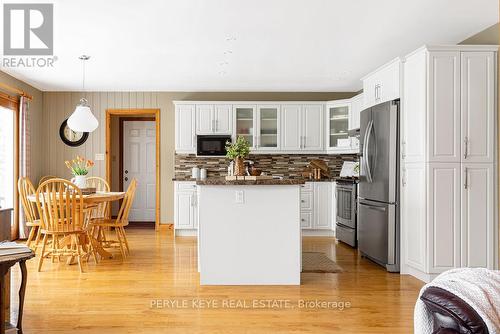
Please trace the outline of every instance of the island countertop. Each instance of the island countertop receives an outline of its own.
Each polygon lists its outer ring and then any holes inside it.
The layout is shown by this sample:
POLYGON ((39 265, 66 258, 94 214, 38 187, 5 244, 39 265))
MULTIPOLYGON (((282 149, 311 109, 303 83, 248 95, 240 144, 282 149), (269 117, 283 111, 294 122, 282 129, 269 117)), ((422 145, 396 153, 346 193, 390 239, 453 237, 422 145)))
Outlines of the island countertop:
POLYGON ((301 185, 305 183, 305 179, 287 179, 289 178, 281 179, 274 179, 252 180, 233 180, 229 181, 224 178, 212 177, 214 178, 208 178, 204 180, 197 180, 196 183, 198 185, 240 185, 238 186, 245 185, 301 185))

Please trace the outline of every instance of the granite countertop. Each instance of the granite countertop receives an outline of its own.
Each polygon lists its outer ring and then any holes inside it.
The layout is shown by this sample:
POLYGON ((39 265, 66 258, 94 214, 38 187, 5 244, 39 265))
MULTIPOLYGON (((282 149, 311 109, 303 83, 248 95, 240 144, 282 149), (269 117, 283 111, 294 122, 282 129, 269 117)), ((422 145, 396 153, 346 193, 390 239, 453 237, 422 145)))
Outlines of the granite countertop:
POLYGON ((305 179, 291 179, 287 178, 283 179, 277 179, 255 180, 240 180, 228 181, 223 178, 218 178, 214 177, 212 178, 208 178, 205 180, 197 180, 196 183, 198 185, 300 185, 305 183, 305 179))

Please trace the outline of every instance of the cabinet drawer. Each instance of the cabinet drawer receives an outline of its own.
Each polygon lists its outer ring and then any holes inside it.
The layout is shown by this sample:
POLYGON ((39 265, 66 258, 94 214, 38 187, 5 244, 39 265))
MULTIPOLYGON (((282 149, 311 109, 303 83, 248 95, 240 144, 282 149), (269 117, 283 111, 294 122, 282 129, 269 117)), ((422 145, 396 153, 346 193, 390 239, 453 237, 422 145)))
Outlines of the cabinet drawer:
POLYGON ((180 181, 176 182, 176 190, 179 191, 192 191, 196 190, 196 182, 188 181, 180 181))
POLYGON ((312 210, 313 208, 313 194, 308 192, 305 192, 300 194, 300 206, 301 210, 312 210))
POLYGON ((300 216, 301 220, 301 228, 308 229, 312 228, 312 212, 301 212, 300 216))
POLYGON ((309 182, 304 183, 306 184, 301 185, 301 192, 308 191, 312 191, 313 189, 313 183, 309 182))

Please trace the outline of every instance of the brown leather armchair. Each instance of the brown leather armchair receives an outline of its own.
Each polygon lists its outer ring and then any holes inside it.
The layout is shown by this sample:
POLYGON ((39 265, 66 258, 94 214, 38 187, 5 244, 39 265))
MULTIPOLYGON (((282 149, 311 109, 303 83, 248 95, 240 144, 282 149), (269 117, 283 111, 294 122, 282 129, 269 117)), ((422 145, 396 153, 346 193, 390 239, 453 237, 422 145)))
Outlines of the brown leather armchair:
POLYGON ((460 298, 446 290, 436 287, 428 287, 422 294, 420 298, 432 314, 434 322, 434 330, 433 334, 489 334, 486 324, 475 310, 468 304, 460 298))

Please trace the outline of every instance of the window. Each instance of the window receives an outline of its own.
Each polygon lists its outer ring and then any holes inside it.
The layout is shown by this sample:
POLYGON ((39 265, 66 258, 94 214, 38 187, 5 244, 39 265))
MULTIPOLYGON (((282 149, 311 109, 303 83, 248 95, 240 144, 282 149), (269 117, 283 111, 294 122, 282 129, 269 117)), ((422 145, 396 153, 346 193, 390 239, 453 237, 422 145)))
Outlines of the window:
POLYGON ((12 208, 14 205, 14 186, 15 182, 14 177, 14 149, 15 145, 14 138, 14 114, 13 110, 0 106, 0 186, 0 208, 12 208))
POLYGON ((19 226, 17 190, 18 164, 18 123, 19 107, 18 98, 12 97, 0 92, 0 208, 13 208, 11 220, 12 225, 11 230, 11 239, 14 240, 18 238, 19 226))

